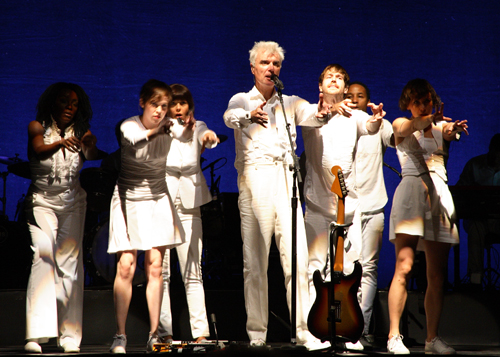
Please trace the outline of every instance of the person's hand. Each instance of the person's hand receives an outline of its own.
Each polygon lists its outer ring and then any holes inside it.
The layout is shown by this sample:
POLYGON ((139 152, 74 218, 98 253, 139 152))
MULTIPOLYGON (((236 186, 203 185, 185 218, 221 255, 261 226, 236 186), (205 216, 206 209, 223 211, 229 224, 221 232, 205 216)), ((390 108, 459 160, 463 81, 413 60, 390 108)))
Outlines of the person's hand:
POLYGON ((334 107, 334 111, 335 111, 339 114, 346 117, 351 117, 352 115, 352 110, 356 108, 356 105, 352 103, 351 99, 346 98, 342 101, 335 104, 334 107))
POLYGON ((195 126, 196 120, 194 117, 193 113, 190 113, 187 117, 184 123, 184 126, 188 128, 193 128, 195 126))
POLYGON ((383 103, 381 103, 378 105, 375 104, 370 102, 369 104, 368 102, 368 108, 369 106, 373 114, 371 121, 370 119, 371 122, 375 122, 381 120, 385 117, 386 113, 383 109, 383 103))
POLYGON ((318 108, 318 112, 316 115, 317 118, 323 119, 327 121, 330 120, 333 115, 331 112, 332 105, 329 104, 325 102, 323 97, 323 93, 320 93, 319 96, 318 108))
POLYGON ((74 153, 79 152, 81 147, 81 143, 79 139, 73 136, 72 137, 66 138, 62 138, 60 142, 61 147, 65 148, 69 151, 74 153))
POLYGON ((255 110, 251 111, 251 117, 250 119, 252 123, 255 123, 267 128, 265 124, 267 124, 269 119, 267 114, 263 109, 263 108, 267 103, 268 102, 264 102, 258 106, 255 110))
POLYGON ((448 133, 446 134, 450 135, 460 132, 465 132, 467 136, 468 134, 469 136, 468 129, 467 120, 458 121, 460 120, 458 120, 450 124, 449 126, 448 133))
POLYGON ((209 130, 205 132, 202 139, 202 143, 204 147, 207 145, 212 145, 216 143, 220 143, 220 140, 214 132, 210 130, 209 130))
POLYGON ((90 135, 84 135, 81 141, 81 144, 87 148, 89 149, 95 147, 97 140, 96 136, 92 134, 88 134, 90 135))
POLYGON ((441 107, 432 115, 432 120, 435 125, 438 121, 450 121, 453 119, 446 117, 444 117, 443 112, 444 107, 444 103, 441 103, 441 107))
POLYGON ((157 130, 158 133, 161 134, 166 134, 170 133, 170 128, 173 124, 173 122, 169 118, 165 116, 160 122, 158 125, 157 130))

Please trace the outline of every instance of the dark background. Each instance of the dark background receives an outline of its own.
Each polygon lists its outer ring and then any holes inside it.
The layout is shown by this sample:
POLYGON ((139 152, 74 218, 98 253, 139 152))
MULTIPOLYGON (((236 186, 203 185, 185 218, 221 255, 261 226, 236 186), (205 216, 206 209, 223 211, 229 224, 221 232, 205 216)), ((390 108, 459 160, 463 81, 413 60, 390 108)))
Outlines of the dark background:
MULTIPOLYGON (((0 142, 0 156, 27 159, 27 124, 34 119, 37 99, 49 84, 59 81, 74 82, 82 86, 90 97, 94 113, 91 129, 98 139, 99 148, 110 153, 118 148, 113 129, 118 120, 139 114, 138 95, 141 85, 150 78, 187 85, 193 94, 196 106, 195 118, 204 121, 219 134, 227 135, 229 139, 213 150, 207 150, 203 155, 206 165, 222 158, 214 167, 215 178, 220 178, 219 191, 237 193, 233 132, 223 124, 222 115, 232 94, 250 90, 253 84, 248 59, 248 51, 256 40, 275 40, 286 50, 281 78, 285 86, 284 94, 295 94, 316 103, 318 95, 317 78, 324 67, 331 63, 340 63, 346 68, 352 80, 364 81, 372 91, 372 102, 383 102, 390 122, 402 114, 396 106, 402 89, 410 79, 421 77, 430 80, 445 104, 444 114, 452 119, 468 119, 470 135, 451 145, 448 167, 450 185, 455 184, 466 161, 473 156, 486 152, 491 135, 500 131, 496 116, 499 93, 500 64, 499 5, 497 1, 274 1, 99 1, 1 0, 0 5, 0 96, 2 135, 0 142)), ((13 222, 17 203, 29 186, 29 180, 10 174, 6 178, 7 216, 13 222)), ((380 265, 379 288, 385 288, 392 277, 394 262, 394 246, 388 242, 386 229, 380 265)), ((390 213, 392 195, 400 179, 391 170, 384 169, 390 199, 385 212, 390 213)), ((400 170, 394 150, 389 149, 384 161, 400 170)), ((462 253, 461 276, 466 272, 466 236, 462 234, 462 253)), ((302 139, 299 134, 297 155, 303 152, 302 139)), ((99 161, 85 163, 85 168, 99 166, 99 161)), ((7 166, 0 163, 0 171, 7 172, 7 166)), ((205 170, 207 180, 210 184, 209 170, 205 170)))

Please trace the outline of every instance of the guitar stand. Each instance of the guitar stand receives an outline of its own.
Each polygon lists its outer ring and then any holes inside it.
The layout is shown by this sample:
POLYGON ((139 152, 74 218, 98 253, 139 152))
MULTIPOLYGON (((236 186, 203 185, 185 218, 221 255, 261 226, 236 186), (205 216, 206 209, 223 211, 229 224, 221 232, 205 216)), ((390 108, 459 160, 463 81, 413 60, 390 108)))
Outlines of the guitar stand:
MULTIPOLYGON (((336 284, 340 284, 340 274, 334 274, 335 276, 335 280, 333 280, 334 276, 333 278, 332 272, 334 272, 333 268, 333 261, 335 261, 331 259, 333 248, 334 247, 336 246, 339 235, 337 234, 336 234, 338 230, 342 228, 343 230, 342 237, 346 237, 346 228, 350 227, 352 224, 352 222, 347 224, 339 224, 336 222, 331 222, 330 225, 330 264, 330 270, 331 268, 330 273, 332 277, 332 282, 336 284), (332 246, 332 243, 334 238, 336 239, 334 246, 332 246)), ((341 248, 344 249, 344 247, 341 248)), ((336 251, 335 254, 337 253, 336 251)))
MULTIPOLYGON (((340 311, 340 302, 335 299, 335 293, 334 284, 340 284, 343 272, 334 270, 334 259, 332 259, 333 252, 333 248, 337 246, 338 236, 346 237, 346 228, 352 225, 352 222, 347 224, 339 224, 336 222, 331 222, 329 227, 330 229, 330 270, 331 282, 329 296, 330 303, 329 304, 329 315, 328 319, 330 327, 330 342, 331 346, 328 352, 333 352, 334 356, 337 351, 336 323, 341 322, 340 311), (342 229, 341 233, 337 234, 340 229, 342 229)), ((345 249, 343 246, 341 249, 345 249)), ((336 250, 334 254, 337 254, 336 250)))

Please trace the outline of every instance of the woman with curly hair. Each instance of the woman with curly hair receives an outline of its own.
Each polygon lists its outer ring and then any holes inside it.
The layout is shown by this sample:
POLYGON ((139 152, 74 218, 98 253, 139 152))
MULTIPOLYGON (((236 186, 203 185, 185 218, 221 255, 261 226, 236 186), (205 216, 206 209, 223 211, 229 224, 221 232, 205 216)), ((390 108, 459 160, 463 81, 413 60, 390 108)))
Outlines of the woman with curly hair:
POLYGON ((84 281, 82 246, 86 208, 86 194, 79 184, 79 173, 84 161, 97 158, 96 138, 89 130, 92 111, 88 97, 82 88, 76 84, 59 82, 48 87, 38 100, 36 120, 30 122, 28 128, 28 156, 32 182, 29 188, 25 205, 28 225, 32 241, 33 261, 27 289, 26 320, 26 340, 25 351, 33 353, 42 353, 40 343, 48 342, 49 338, 57 337, 59 346, 66 352, 78 352, 82 336, 83 287, 84 281))

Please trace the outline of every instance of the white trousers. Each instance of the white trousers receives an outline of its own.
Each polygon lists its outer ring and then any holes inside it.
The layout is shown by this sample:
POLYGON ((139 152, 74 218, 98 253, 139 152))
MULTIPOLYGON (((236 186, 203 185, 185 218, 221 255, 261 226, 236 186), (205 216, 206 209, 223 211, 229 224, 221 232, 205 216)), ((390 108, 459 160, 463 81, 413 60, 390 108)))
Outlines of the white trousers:
MULTIPOLYGON (((274 233, 276 245, 280 253, 280 261, 284 272, 287 302, 290 313, 292 294, 291 286, 292 282, 291 266, 292 260, 292 211, 291 204, 293 175, 287 166, 279 162, 261 165, 250 165, 246 167, 243 173, 238 176, 239 197, 238 201, 241 220, 241 230, 243 245, 243 268, 245 304, 247 316, 246 330, 250 340, 257 339, 266 340, 269 314, 268 307, 268 277, 269 253, 274 233)), ((296 339, 298 344, 302 344, 310 340, 312 336, 307 329, 307 316, 309 309, 307 266, 307 247, 304 224, 301 206, 299 201, 297 209, 297 272, 296 281, 297 285, 296 300, 296 339)))
POLYGON ((84 278, 83 261, 81 252, 86 209, 85 194, 75 199, 77 203, 68 206, 63 203, 55 210, 54 201, 48 202, 42 195, 34 193, 32 202, 27 202, 27 219, 32 241, 32 249, 34 253, 32 267, 27 289, 26 312, 26 339, 39 339, 59 337, 59 346, 71 342, 78 346, 81 344, 82 331, 83 289, 84 278))
POLYGON ((384 209, 373 212, 361 213, 362 243, 362 258, 361 262, 362 266, 361 293, 361 301, 360 305, 364 319, 364 327, 363 334, 369 334, 369 330, 371 318, 373 311, 373 303, 377 289, 378 267, 379 255, 382 244, 382 240, 384 225, 384 209))
MULTIPOLYGON (((175 206, 185 232, 186 242, 176 247, 181 274, 184 284, 189 312, 192 337, 196 339, 203 336, 207 338, 210 334, 205 304, 205 296, 202 277, 201 259, 202 251, 202 224, 200 208, 184 209, 179 199, 176 199, 175 206)), ((161 309, 159 329, 159 336, 173 335, 170 293, 169 287, 171 270, 170 265, 170 250, 167 249, 165 253, 162 272, 163 276, 163 297, 161 309)))

